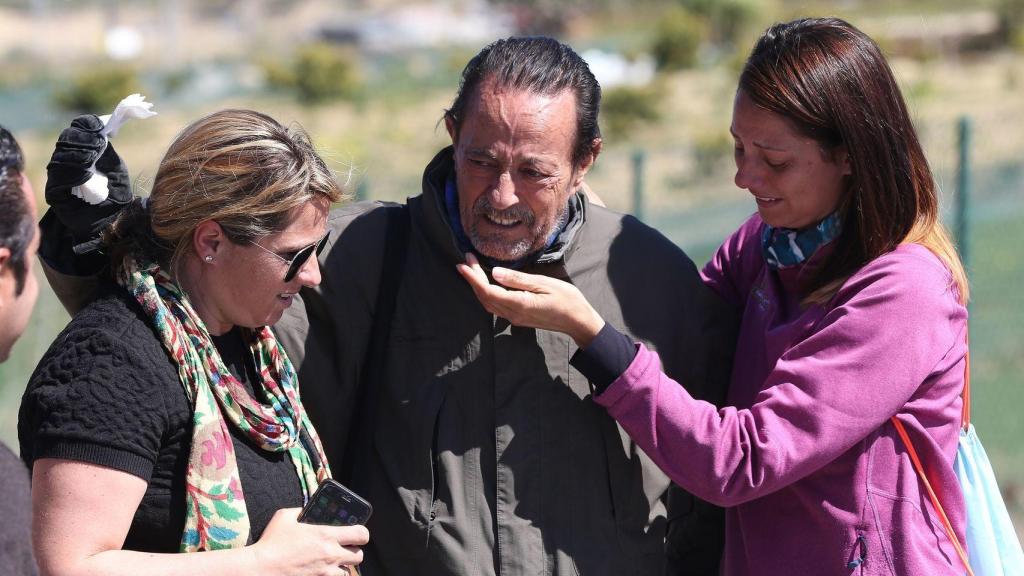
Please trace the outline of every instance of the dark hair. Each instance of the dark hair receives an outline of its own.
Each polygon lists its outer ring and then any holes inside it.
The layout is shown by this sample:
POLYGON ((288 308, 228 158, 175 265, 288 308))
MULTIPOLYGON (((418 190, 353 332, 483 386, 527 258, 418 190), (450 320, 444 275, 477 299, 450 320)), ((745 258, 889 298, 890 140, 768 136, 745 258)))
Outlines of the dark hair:
MULTIPOLYGON (((827 301, 847 278, 866 263, 908 241, 917 241, 931 248, 947 265, 960 284, 962 267, 938 220, 938 204, 933 177, 899 88, 889 66, 876 43, 858 29, 839 18, 801 19, 770 26, 757 42, 742 71, 738 88, 758 106, 787 118, 797 131, 819 142, 825 155, 844 145, 852 168, 848 187, 839 209, 844 225, 835 252, 806 288, 813 301, 827 301), (920 229, 924 234, 911 234, 920 229)), ((966 298, 966 283, 962 283, 961 294, 966 298)))
POLYGON ((549 37, 511 37, 492 42, 472 58, 463 70, 459 90, 451 107, 445 111, 445 118, 451 120, 457 135, 463 122, 467 103, 485 79, 493 77, 500 87, 526 91, 538 94, 555 95, 565 90, 572 90, 576 99, 576 134, 572 158, 574 166, 578 166, 591 153, 593 140, 601 138, 598 118, 601 96, 601 90, 587 63, 567 45, 549 37))
POLYGON ((0 125, 0 247, 7 247, 10 251, 9 263, 14 273, 16 284, 16 294, 20 294, 24 288, 26 276, 28 272, 27 249, 35 234, 36 226, 29 202, 21 186, 21 177, 24 170, 24 158, 20 147, 10 132, 0 125))

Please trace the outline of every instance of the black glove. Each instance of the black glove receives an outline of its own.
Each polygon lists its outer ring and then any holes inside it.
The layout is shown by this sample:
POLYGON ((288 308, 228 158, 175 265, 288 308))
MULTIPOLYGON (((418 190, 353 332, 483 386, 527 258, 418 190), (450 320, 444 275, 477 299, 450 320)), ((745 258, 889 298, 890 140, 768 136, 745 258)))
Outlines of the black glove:
POLYGON ((83 115, 74 119, 69 127, 61 132, 47 168, 48 175, 45 190, 45 198, 59 220, 70 232, 75 254, 84 254, 94 252, 100 247, 100 234, 133 199, 127 168, 105 136, 101 132, 105 125, 96 115, 83 115), (98 204, 90 204, 71 194, 72 188, 83 184, 91 178, 90 168, 95 161, 97 171, 108 177, 108 198, 98 204))

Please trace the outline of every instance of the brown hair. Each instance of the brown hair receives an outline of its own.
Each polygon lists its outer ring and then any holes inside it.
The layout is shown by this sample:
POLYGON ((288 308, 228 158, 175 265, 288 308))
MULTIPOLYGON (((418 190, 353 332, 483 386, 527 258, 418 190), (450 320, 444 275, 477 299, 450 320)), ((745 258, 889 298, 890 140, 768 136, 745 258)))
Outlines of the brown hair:
POLYGON ((935 183, 900 91, 889 66, 876 43, 858 29, 839 18, 799 19, 771 26, 757 42, 740 76, 739 89, 760 107, 787 118, 799 132, 817 141, 827 155, 843 144, 848 152, 851 169, 847 191, 839 208, 843 228, 831 257, 808 285, 806 303, 826 303, 852 274, 870 261, 906 242, 918 243, 930 249, 948 267, 962 303, 968 300, 968 286, 964 269, 947 232, 939 221, 935 183))
POLYGON ((316 152, 305 132, 297 126, 286 128, 269 116, 255 111, 229 109, 213 113, 191 124, 173 142, 160 163, 146 209, 138 201, 119 218, 107 240, 115 246, 114 261, 117 266, 127 253, 141 250, 174 274, 184 255, 190 250, 193 231, 203 221, 216 220, 232 243, 241 243, 280 231, 288 225, 291 211, 318 197, 337 203, 342 197, 341 189, 330 170, 316 152))

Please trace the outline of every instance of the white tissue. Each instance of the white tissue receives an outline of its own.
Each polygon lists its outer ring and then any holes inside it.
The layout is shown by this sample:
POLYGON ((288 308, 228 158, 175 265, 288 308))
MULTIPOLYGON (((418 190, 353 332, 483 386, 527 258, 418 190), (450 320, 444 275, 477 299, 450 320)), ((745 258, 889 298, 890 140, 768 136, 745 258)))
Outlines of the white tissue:
POLYGON ((109 196, 108 183, 108 179, 104 174, 97 172, 93 168, 93 174, 88 181, 81 185, 72 188, 71 194, 92 205, 96 205, 102 202, 109 196))
MULTIPOLYGON (((139 94, 131 94, 122 100, 115 108, 112 114, 99 117, 105 126, 101 132, 108 140, 113 137, 125 122, 132 118, 144 119, 158 114, 151 110, 153 104, 145 101, 145 97, 139 94)), ((73 195, 92 205, 100 204, 109 197, 108 179, 105 175, 97 171, 94 162, 90 169, 93 174, 89 180, 82 185, 74 187, 71 191, 73 195)), ((102 150, 98 158, 102 155, 102 150)))
POLYGON ((116 107, 111 115, 100 117, 105 125, 102 133, 109 138, 115 136, 120 127, 128 120, 133 118, 138 119, 144 119, 158 114, 151 110, 153 104, 145 101, 145 97, 140 94, 131 94, 122 100, 116 107))

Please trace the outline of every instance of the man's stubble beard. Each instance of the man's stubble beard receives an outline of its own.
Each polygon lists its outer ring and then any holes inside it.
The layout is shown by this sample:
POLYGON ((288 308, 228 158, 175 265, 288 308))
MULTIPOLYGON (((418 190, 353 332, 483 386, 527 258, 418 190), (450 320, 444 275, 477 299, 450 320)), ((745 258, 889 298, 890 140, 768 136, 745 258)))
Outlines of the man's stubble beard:
POLYGON ((505 262, 512 262, 520 260, 544 248, 547 241, 556 230, 564 226, 568 213, 568 198, 550 224, 541 228, 542 224, 537 224, 535 214, 524 206, 517 205, 505 210, 495 210, 486 195, 482 195, 477 201, 472 209, 470 230, 465 231, 475 251, 489 258, 505 262), (498 236, 488 237, 480 234, 476 228, 477 217, 485 218, 489 215, 504 218, 514 218, 526 223, 531 232, 527 237, 509 241, 498 236))

